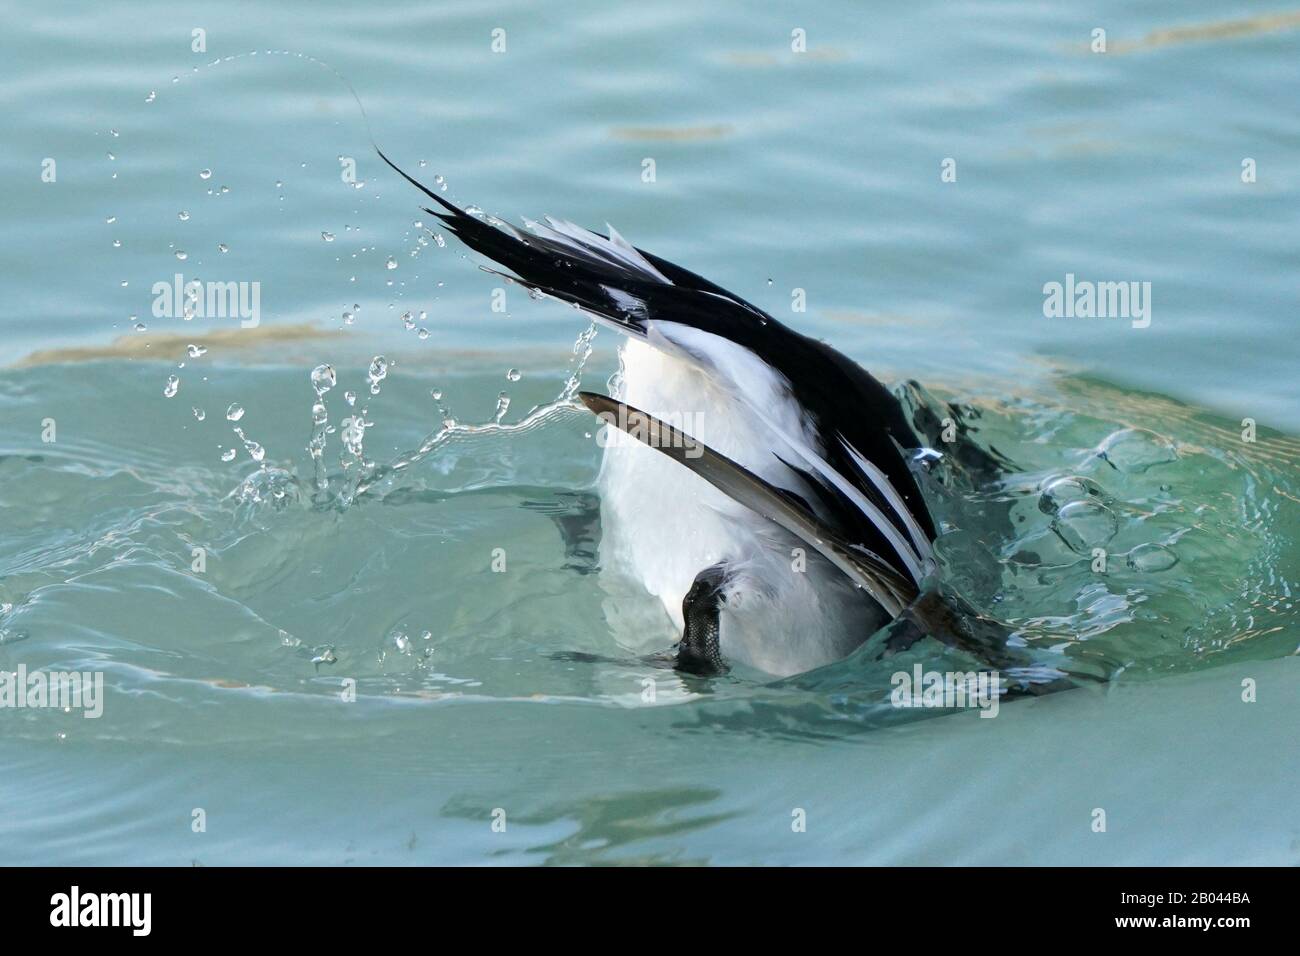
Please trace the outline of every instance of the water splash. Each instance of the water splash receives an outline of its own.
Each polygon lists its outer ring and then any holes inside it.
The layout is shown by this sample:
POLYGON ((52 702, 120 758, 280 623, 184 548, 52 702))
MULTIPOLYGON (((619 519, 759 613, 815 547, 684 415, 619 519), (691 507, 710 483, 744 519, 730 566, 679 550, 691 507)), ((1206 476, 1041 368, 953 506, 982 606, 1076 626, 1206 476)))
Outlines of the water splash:
MULTIPOLYGON (((439 449, 453 442, 490 436, 527 434, 571 414, 586 414, 586 410, 576 399, 583 369, 593 350, 593 340, 598 332, 594 321, 578 335, 573 347, 569 375, 555 400, 534 407, 520 420, 509 424, 502 420, 509 405, 507 398, 504 410, 499 399, 492 421, 478 424, 461 423, 449 415, 441 405, 439 409, 445 416, 440 428, 426 436, 417 448, 400 454, 358 483, 351 493, 340 499, 340 505, 346 507, 380 483, 393 480, 398 474, 429 457, 439 449)), ((433 390, 434 401, 440 401, 441 391, 433 390)))

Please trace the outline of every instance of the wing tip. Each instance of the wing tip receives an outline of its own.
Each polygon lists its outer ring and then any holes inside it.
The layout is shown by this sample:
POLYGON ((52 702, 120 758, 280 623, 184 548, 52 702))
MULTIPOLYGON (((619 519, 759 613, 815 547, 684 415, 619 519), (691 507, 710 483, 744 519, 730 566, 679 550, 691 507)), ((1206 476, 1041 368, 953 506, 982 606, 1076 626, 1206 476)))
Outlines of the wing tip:
POLYGON ((620 404, 611 397, 598 393, 586 391, 578 391, 578 398, 589 410, 598 415, 603 412, 616 411, 620 404))
MULTIPOLYGON (((463 216, 468 215, 457 206, 436 193, 397 166, 376 144, 375 149, 380 158, 391 168, 410 183, 419 189, 436 202, 457 216, 463 216)), ((425 209, 433 215, 442 215, 431 210, 425 209)))

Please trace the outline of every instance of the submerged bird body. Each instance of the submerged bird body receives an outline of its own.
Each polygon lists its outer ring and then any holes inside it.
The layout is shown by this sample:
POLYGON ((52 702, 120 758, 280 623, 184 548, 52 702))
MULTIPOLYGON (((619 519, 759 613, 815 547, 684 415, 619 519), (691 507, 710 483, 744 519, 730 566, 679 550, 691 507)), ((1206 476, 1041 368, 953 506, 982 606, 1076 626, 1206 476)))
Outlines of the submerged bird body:
MULTIPOLYGON (((679 632, 684 628, 683 601, 702 568, 724 567, 719 625, 722 657, 778 675, 799 673, 844 657, 887 620, 876 605, 833 566, 803 542, 650 447, 627 437, 608 424, 599 482, 603 530, 600 552, 602 566, 638 581, 661 602, 679 632)), ((805 483, 773 451, 786 445, 778 433, 753 416, 732 385, 668 350, 634 339, 622 345, 615 398, 668 422, 679 423, 692 437, 773 484, 807 495, 805 483)), ((772 413, 786 429, 798 430, 805 441, 816 442, 798 406, 775 380, 750 384, 766 393, 772 413)))
POLYGON ((682 636, 676 657, 679 669, 714 673, 737 661, 783 676, 841 659, 882 626, 912 606, 933 566, 931 544, 936 533, 905 451, 922 444, 906 421, 897 398, 859 366, 825 344, 788 329, 765 312, 702 277, 630 245, 611 228, 606 237, 563 221, 525 222, 530 232, 465 212, 392 166, 442 207, 428 210, 470 247, 510 271, 501 275, 569 304, 627 336, 613 398, 582 394, 589 407, 633 416, 638 424, 698 444, 699 456, 627 434, 628 422, 608 423, 602 434, 606 449, 598 481, 602 502, 601 566, 631 575, 660 602, 682 636))

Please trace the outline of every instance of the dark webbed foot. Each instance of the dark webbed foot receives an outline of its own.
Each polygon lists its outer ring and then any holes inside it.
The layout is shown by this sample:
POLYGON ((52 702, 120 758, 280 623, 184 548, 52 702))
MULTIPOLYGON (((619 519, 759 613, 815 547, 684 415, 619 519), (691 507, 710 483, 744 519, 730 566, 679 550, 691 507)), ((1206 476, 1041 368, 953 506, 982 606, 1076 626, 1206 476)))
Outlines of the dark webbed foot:
POLYGON ((683 601, 684 633, 676 649, 676 669, 698 675, 714 675, 726 673, 728 669, 722 657, 720 649, 720 608, 726 600, 721 588, 725 578, 725 567, 720 564, 706 569, 698 574, 683 601))

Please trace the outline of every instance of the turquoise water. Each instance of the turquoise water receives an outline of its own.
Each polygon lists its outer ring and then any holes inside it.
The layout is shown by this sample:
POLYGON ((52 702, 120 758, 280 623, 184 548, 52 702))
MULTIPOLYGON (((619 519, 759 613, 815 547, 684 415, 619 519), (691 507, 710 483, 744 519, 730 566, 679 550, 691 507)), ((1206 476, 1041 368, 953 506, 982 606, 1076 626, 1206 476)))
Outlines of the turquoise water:
POLYGON ((912 5, 897 9, 745 3, 718 9, 677 3, 642 5, 306 4, 5 7, 0 247, 6 268, 0 363, 0 669, 102 671, 104 714, 0 708, 0 863, 817 863, 1297 863, 1296 728, 1300 503, 1296 307, 1300 119, 1286 98, 1300 77, 1300 12, 1263 5, 912 5), (889 707, 890 673, 900 668, 963 669, 969 662, 927 646, 889 663, 856 659, 779 684, 749 672, 705 686, 637 662, 675 637, 650 600, 566 549, 555 519, 581 508, 600 460, 587 413, 552 405, 570 379, 602 391, 619 343, 562 306, 502 286, 450 240, 439 246, 413 192, 379 164, 357 102, 336 71, 355 87, 376 141, 411 172, 501 217, 554 215, 601 227, 709 277, 852 356, 925 408, 952 401, 1014 467, 1002 482, 971 483, 941 469, 929 493, 947 531, 937 546, 948 581, 1046 663, 1109 683, 1004 707, 992 721, 967 711, 911 720, 889 707), (1044 286, 1078 280, 1151 282, 1150 321, 1044 317, 1044 286), (192 279, 259 284, 258 321, 153 314, 153 283, 192 279), (308 449, 318 399, 328 420, 319 475, 308 449), (345 419, 367 421, 360 455, 344 451, 345 419), (1107 30, 1107 53, 1088 50, 1096 27, 1107 30))

